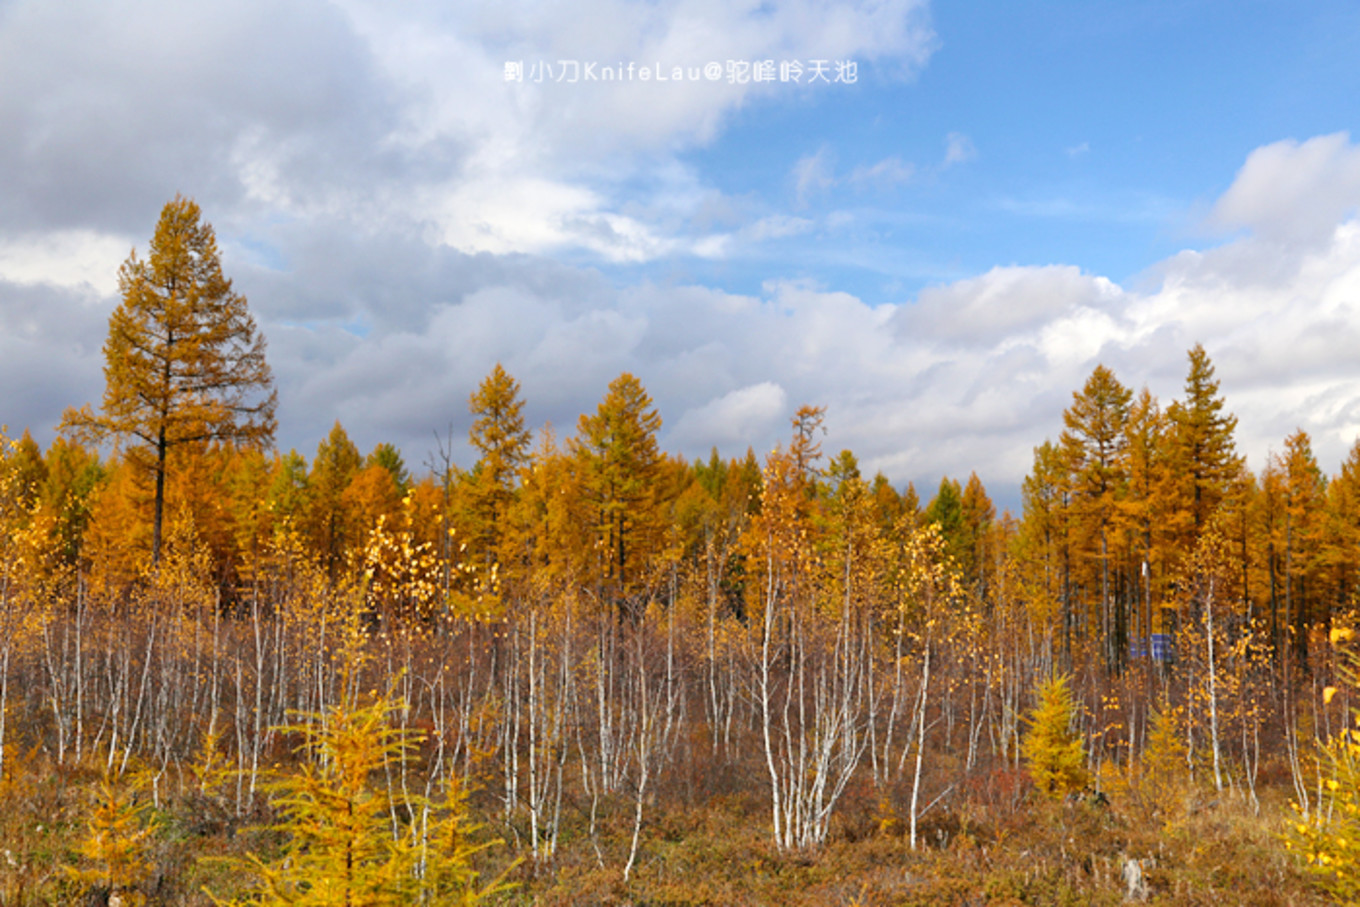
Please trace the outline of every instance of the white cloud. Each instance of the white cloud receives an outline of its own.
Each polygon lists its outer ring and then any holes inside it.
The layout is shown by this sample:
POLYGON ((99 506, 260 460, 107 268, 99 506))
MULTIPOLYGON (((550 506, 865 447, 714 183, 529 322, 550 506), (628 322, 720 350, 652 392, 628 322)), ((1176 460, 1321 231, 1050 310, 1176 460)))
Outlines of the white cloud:
POLYGON ((608 186, 622 175, 669 160, 677 151, 712 141, 736 109, 779 91, 778 84, 706 79, 639 80, 640 68, 667 72, 734 60, 826 58, 880 60, 911 74, 925 64, 935 46, 924 0, 878 0, 818 8, 797 0, 751 5, 675 0, 647 4, 600 0, 570 8, 532 3, 474 4, 454 21, 437 5, 419 5, 395 14, 393 8, 351 0, 344 8, 402 100, 402 125, 391 137, 399 147, 417 151, 444 143, 467 150, 461 165, 411 199, 414 207, 439 224, 443 237, 460 249, 533 252, 566 247, 586 248, 612 261, 642 261, 683 250, 712 255, 713 240, 701 240, 697 250, 656 225, 625 214, 608 186), (634 71, 633 79, 585 82, 588 64, 634 71), (482 196, 502 198, 543 197, 545 206, 503 204, 482 196), (505 62, 522 63, 525 81, 506 82, 505 62))
POLYGON ((782 387, 772 382, 767 381, 734 390, 685 412, 669 432, 670 441, 691 450, 700 449, 705 443, 732 451, 756 437, 768 436, 775 427, 784 425, 790 414, 789 400, 782 387))
POLYGON ((784 215, 771 215, 758 220, 741 231, 742 238, 755 242, 791 237, 805 233, 813 229, 814 223, 809 219, 784 215))
POLYGON ((975 145, 967 135, 957 132, 950 132, 946 138, 946 149, 943 162, 944 168, 974 160, 977 156, 977 151, 975 145))
POLYGON ((1326 241, 1339 221, 1360 206, 1360 147, 1352 145, 1346 132, 1312 138, 1302 143, 1290 139, 1258 148, 1249 155, 1229 190, 1218 201, 1211 214, 1211 223, 1232 229, 1245 228, 1261 238, 1310 244, 1326 241))
MULTIPOLYGON (((641 261, 693 250, 692 231, 674 220, 675 199, 660 198, 662 211, 625 211, 637 197, 632 181, 668 169, 682 151, 712 141, 741 107, 776 97, 787 85, 719 80, 558 84, 555 80, 506 82, 505 62, 656 66, 763 59, 858 59, 910 74, 924 66, 936 45, 925 0, 863 0, 829 7, 790 0, 751 5, 695 0, 594 0, 569 7, 534 2, 389 5, 363 0, 247 0, 179 5, 75 0, 61 6, 18 0, 0 18, 0 171, 13 175, 0 216, 0 241, 6 229, 97 229, 134 233, 156 207, 180 190, 247 223, 278 216, 346 221, 365 231, 420 226, 465 252, 586 251, 608 261, 641 261)), ((697 183, 680 205, 697 209, 709 188, 697 183)))
POLYGON ((86 290, 100 296, 108 296, 117 291, 119 267, 134 246, 130 239, 86 230, 61 230, 42 234, 23 234, 0 239, 0 280, 18 284, 42 284, 86 290))
POLYGON ((829 188, 836 183, 834 157, 828 147, 823 146, 814 154, 802 157, 793 166, 791 175, 793 179, 797 206, 806 207, 812 196, 829 188))
POLYGON ((890 187, 910 182, 915 177, 915 166, 909 162, 905 162, 895 155, 884 159, 870 166, 863 166, 855 169, 849 176, 849 181, 853 184, 867 184, 880 187, 890 187))

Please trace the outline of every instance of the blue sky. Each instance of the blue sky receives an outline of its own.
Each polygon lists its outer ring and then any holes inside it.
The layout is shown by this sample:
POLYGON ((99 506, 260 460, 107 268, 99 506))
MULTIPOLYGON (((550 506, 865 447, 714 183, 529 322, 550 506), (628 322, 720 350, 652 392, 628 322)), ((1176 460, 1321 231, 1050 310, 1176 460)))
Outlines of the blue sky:
POLYGON ((1189 244, 1215 243, 1224 237, 1200 222, 1213 200, 1227 188, 1248 150, 1286 137, 1301 138, 1347 130, 1360 114, 1360 68, 1355 59, 1360 9, 1351 4, 1157 2, 1133 4, 959 2, 930 7, 937 48, 915 78, 895 78, 895 62, 862 65, 860 84, 809 92, 789 88, 737 114, 718 140, 680 155, 707 183, 732 196, 748 195, 767 210, 815 220, 821 227, 755 257, 743 267, 695 268, 702 278, 741 292, 756 292, 773 264, 877 302, 908 301, 924 286, 980 273, 995 265, 1069 263, 1122 282, 1189 244), (798 196, 794 171, 799 162, 820 155, 837 184, 798 196), (914 169, 903 182, 849 180, 851 174, 893 158, 914 169), (977 153, 962 166, 941 167, 950 134, 966 136, 977 153), (827 230, 824 220, 838 210, 855 216, 855 228, 827 230))
POLYGON ((719 2, 712 0, 409 3, 397 9, 368 0, 241 0, 231 3, 0 0, 0 399, 0 421, 48 440, 63 407, 100 399, 102 345, 121 261, 149 238, 161 206, 178 192, 194 197, 217 228, 225 265, 267 334, 280 395, 279 445, 308 455, 338 417, 363 450, 389 440, 420 465, 440 432, 466 433, 466 397, 498 360, 521 380, 531 422, 568 434, 621 370, 637 374, 661 408, 663 447, 686 456, 764 452, 784 438, 799 403, 827 405, 827 450, 854 449, 865 467, 926 488, 976 470, 1001 502, 1013 505, 1034 446, 1061 430, 1061 413, 1097 362, 1169 403, 1181 389, 1187 348, 1202 342, 1217 365, 1242 449, 1256 470, 1296 427, 1310 431, 1323 468, 1333 472, 1360 432, 1360 144, 1359 7, 1345 2, 933 3, 917 0, 719 2), (506 60, 692 65, 729 60, 855 60, 855 84, 616 83, 600 85, 506 82, 506 60))

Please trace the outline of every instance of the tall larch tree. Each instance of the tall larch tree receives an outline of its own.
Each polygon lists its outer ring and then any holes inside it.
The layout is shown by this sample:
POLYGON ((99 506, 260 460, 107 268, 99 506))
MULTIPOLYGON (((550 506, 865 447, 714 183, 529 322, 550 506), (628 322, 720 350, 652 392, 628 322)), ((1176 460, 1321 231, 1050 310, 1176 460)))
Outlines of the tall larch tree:
POLYGON ((960 565, 965 581, 976 594, 979 601, 986 601, 988 593, 988 574, 991 558, 992 529, 996 516, 996 509, 977 474, 973 471, 963 489, 960 512, 962 524, 963 559, 960 565))
POLYGON ((1324 505, 1326 493, 1326 481, 1313 453, 1309 436, 1301 428, 1286 438, 1284 455, 1281 459, 1285 482, 1285 545, 1284 549, 1286 603, 1296 651, 1302 663, 1307 659, 1309 631, 1316 625, 1330 626, 1330 610, 1325 592, 1322 562, 1325 525, 1324 505))
POLYGON ((1133 574, 1134 630, 1139 637, 1145 638, 1152 632, 1154 589, 1165 572, 1160 558, 1164 528, 1168 475, 1166 467, 1166 420, 1157 401, 1145 386, 1132 403, 1125 423, 1122 468, 1126 478, 1125 492, 1118 502, 1119 518, 1128 567, 1133 574))
POLYGON ((1070 664, 1071 638, 1074 623, 1071 604, 1071 498, 1065 462, 1061 449, 1048 440, 1034 450, 1034 465, 1022 484, 1022 496, 1025 516, 1019 544, 1029 577, 1031 610, 1044 616, 1060 604, 1062 625, 1061 636, 1064 661, 1070 664))
POLYGON ((621 607, 643 578, 647 558, 662 541, 665 512, 658 496, 661 461, 656 438, 662 419, 639 380, 627 372, 614 379, 594 415, 581 415, 571 449, 581 468, 583 495, 600 548, 599 578, 604 596, 621 607))
POLYGON ((332 581, 337 578, 348 548, 359 541, 359 531, 346 507, 345 493, 362 467, 362 460, 357 448, 337 420, 327 438, 319 444, 306 484, 306 525, 314 548, 332 581))
POLYGON ((471 472, 467 486, 469 514, 474 545, 487 564, 501 559, 498 551, 504 534, 504 522, 513 502, 519 471, 527 463, 531 436, 525 425, 519 384, 498 362, 469 399, 469 409, 474 418, 469 430, 469 442, 480 455, 471 472))
POLYGON ((1209 518, 1227 493, 1241 466, 1233 436, 1237 423, 1236 417, 1223 412, 1224 406, 1214 368, 1202 346, 1197 344, 1188 352, 1189 370, 1185 384, 1185 398, 1168 406, 1167 415, 1170 425, 1170 453, 1172 473, 1176 477, 1177 507, 1172 519, 1178 536, 1178 550, 1190 551, 1209 518))
POLYGON ((164 206, 145 261, 134 250, 119 271, 121 302, 110 317, 108 338, 104 346, 106 386, 101 413, 96 415, 87 407, 65 413, 63 425, 137 441, 129 451, 129 460, 155 478, 151 561, 160 562, 168 456, 179 446, 215 440, 257 446, 272 444, 277 399, 265 354, 265 342, 247 308, 247 302, 223 275, 214 232, 194 201, 179 196, 164 206))
POLYGON ((1132 395, 1104 365, 1098 365, 1080 392, 1075 392, 1072 406, 1064 412, 1065 429, 1061 437, 1062 448, 1068 461, 1085 561, 1099 569, 1093 578, 1087 570, 1082 571, 1088 598, 1098 589, 1101 637, 1107 668, 1116 669, 1127 635, 1127 608, 1115 606, 1112 587, 1110 542, 1116 516, 1116 502, 1126 482, 1122 461, 1132 395))

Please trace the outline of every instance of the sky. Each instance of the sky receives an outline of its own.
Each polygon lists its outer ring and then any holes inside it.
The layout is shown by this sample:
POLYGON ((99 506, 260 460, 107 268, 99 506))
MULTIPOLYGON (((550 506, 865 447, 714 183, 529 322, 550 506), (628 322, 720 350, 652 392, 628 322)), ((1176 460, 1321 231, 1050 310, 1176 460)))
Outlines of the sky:
POLYGON ((1015 508, 1037 444, 1062 432, 1062 412, 1098 363, 1168 404, 1182 392, 1189 347, 1201 342, 1212 359, 1248 465, 1258 471, 1296 428, 1309 432, 1323 471, 1336 472, 1360 431, 1360 8, 1348 0, 1146 0, 1137 4, 766 0, 584 0, 578 3, 267 0, 193 3, 0 0, 0 422, 48 442, 64 408, 102 398, 102 346, 123 260, 145 250, 163 205, 179 193, 195 199, 217 232, 224 267, 264 332, 279 394, 277 446, 310 455, 338 418, 362 451, 390 441, 418 471, 445 438, 469 466, 467 398, 498 361, 520 381, 529 424, 568 436, 624 370, 639 377, 662 414, 661 448, 687 457, 761 455, 786 438, 801 403, 826 406, 825 451, 854 450, 863 469, 930 493, 943 477, 977 473, 1001 505, 1015 508))

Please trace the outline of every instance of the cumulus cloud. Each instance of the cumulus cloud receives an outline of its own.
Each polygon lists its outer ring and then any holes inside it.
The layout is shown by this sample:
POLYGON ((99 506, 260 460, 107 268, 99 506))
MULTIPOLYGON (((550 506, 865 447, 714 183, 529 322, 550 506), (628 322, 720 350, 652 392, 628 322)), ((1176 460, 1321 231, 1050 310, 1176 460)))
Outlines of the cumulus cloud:
POLYGON ((1313 244, 1326 241, 1339 221, 1360 207, 1360 148, 1352 144, 1346 132, 1312 138, 1302 143, 1293 140, 1279 141, 1251 152, 1229 190, 1218 200, 1211 214, 1211 223, 1232 229, 1243 228, 1264 239, 1313 244))
POLYGON ((782 387, 769 380, 733 390, 704 404, 687 410, 669 433, 671 443, 694 450, 707 441, 713 446, 732 451, 756 437, 768 437, 776 427, 782 427, 788 419, 790 410, 787 396, 782 387))
POLYGON ((126 259, 133 246, 133 240, 87 230, 58 230, 45 233, 19 234, 0 239, 0 280, 22 285, 48 285, 80 289, 107 296, 117 291, 117 263, 126 259))
MULTIPOLYGON (((685 284, 614 285, 592 270, 535 256, 467 254, 411 234, 352 235, 280 225, 272 236, 286 268, 250 260, 229 269, 260 315, 281 390, 281 444, 309 450, 339 416, 363 447, 392 440, 416 463, 433 447, 434 430, 466 434, 466 396, 498 360, 522 382, 531 425, 550 421, 567 435, 622 370, 640 376, 664 418, 662 446, 685 456, 703 456, 714 445, 730 457, 753 445, 759 454, 787 439, 789 414, 802 402, 828 406, 827 450, 854 449, 864 467, 930 490, 942 475, 976 470, 1003 501, 1013 502, 1036 443, 1061 431, 1061 413, 1097 362, 1107 364, 1129 386, 1146 385, 1166 403, 1181 393, 1187 348, 1202 341, 1215 362, 1229 408, 1239 416, 1239 444, 1255 466, 1297 426, 1311 432, 1320 460, 1333 469, 1360 430, 1360 374, 1353 362, 1360 326, 1360 221, 1346 219, 1307 249, 1249 234, 1207 251, 1188 250, 1163 261, 1132 289, 1069 265, 1002 268, 925 290, 914 301, 880 305, 809 281, 770 280, 754 295, 685 284)), ((22 406, 5 416, 14 424, 50 425, 63 405, 97 399, 100 387, 98 350, 110 300, 85 284, 0 283, 0 379, 21 391, 22 406)), ((772 234, 804 230, 804 220, 774 218, 763 227, 772 234)), ((1245 168, 1238 180, 1248 188, 1256 176, 1245 168)), ((1224 198, 1242 197, 1237 182, 1224 198)))
MULTIPOLYGON (((73 1, 61 6, 18 0, 0 17, 0 172, 23 175, 5 186, 0 230, 84 229, 115 236, 138 235, 162 202, 183 190, 217 213, 218 228, 248 229, 277 218, 325 219, 372 231, 420 224, 429 236, 463 251, 548 253, 579 249, 619 263, 694 252, 697 242, 669 224, 622 210, 619 180, 664 168, 681 151, 712 140, 735 111, 778 90, 771 84, 736 79, 559 83, 563 62, 687 67, 711 61, 822 58, 873 61, 908 74, 924 65, 936 45, 925 0, 867 0, 824 8, 788 0, 751 6, 684 0, 644 3, 603 0, 567 7, 524 2, 460 4, 455 15, 446 5, 292 0, 194 4, 73 1), (523 81, 506 81, 506 62, 524 64, 523 81)), ((699 209, 707 189, 697 185, 685 204, 699 209)))

